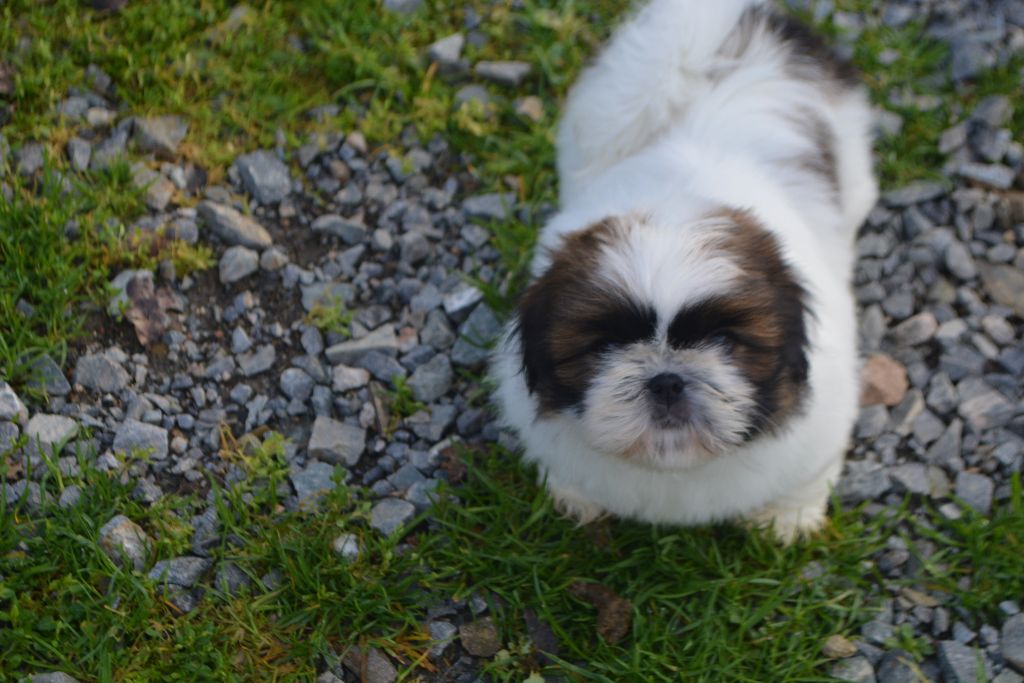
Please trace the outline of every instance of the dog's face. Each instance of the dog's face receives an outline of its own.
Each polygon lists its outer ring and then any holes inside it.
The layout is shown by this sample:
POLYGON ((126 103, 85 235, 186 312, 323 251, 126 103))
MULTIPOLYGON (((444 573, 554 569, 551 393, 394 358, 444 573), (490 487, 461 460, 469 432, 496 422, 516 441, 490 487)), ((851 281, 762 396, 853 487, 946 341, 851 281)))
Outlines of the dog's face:
POLYGON ((574 421, 593 449, 655 469, 681 469, 713 457, 782 425, 799 407, 807 381, 805 292, 781 256, 776 239, 747 212, 723 211, 686 226, 660 224, 649 218, 634 216, 608 219, 569 236, 551 255, 550 267, 528 288, 519 307, 518 326, 527 388, 536 397, 542 417, 560 416, 574 421))

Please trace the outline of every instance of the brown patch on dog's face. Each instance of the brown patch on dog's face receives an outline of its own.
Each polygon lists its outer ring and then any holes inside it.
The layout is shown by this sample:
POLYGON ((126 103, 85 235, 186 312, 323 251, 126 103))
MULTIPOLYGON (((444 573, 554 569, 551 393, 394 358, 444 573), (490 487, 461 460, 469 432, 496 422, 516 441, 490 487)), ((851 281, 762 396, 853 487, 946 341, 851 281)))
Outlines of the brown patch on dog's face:
POLYGON ((777 240, 749 212, 730 210, 719 214, 733 224, 719 245, 739 267, 742 274, 738 286, 727 295, 712 298, 680 311, 669 326, 668 339, 673 346, 682 347, 711 342, 727 347, 731 357, 755 388, 759 413, 754 432, 761 431, 784 418, 798 407, 805 391, 808 374, 806 316, 806 293, 784 260, 777 240))
POLYGON ((628 228, 617 219, 609 218, 567 237, 558 250, 553 252, 550 266, 545 273, 530 285, 519 305, 519 331, 522 343, 523 365, 529 391, 538 395, 542 412, 551 412, 581 406, 587 386, 603 353, 611 348, 654 336, 656 320, 653 308, 630 299, 628 292, 620 291, 600 276, 601 253, 624 238, 628 228))

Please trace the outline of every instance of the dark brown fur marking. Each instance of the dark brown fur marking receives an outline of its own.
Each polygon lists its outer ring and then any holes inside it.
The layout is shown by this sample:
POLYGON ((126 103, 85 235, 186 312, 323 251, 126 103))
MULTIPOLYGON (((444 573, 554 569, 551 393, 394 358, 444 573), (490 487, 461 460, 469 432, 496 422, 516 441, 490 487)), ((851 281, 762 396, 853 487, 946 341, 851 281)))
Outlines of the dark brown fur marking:
POLYGON ((617 219, 609 218, 565 238, 562 246, 552 253, 552 261, 547 271, 530 285, 519 305, 519 329, 523 350, 523 365, 529 390, 537 394, 543 411, 549 412, 579 405, 592 376, 594 356, 613 345, 630 343, 653 335, 656 320, 653 311, 599 280, 601 252, 623 237, 626 228, 617 219))
POLYGON ((723 213, 736 226, 722 246, 731 253, 744 274, 744 282, 739 293, 729 297, 733 306, 739 306, 749 313, 738 331, 753 340, 753 344, 737 343, 734 354, 739 365, 758 388, 758 401, 766 419, 776 423, 798 407, 805 392, 809 368, 806 355, 808 341, 805 321, 807 294, 784 259, 778 241, 750 212, 732 210, 723 213))

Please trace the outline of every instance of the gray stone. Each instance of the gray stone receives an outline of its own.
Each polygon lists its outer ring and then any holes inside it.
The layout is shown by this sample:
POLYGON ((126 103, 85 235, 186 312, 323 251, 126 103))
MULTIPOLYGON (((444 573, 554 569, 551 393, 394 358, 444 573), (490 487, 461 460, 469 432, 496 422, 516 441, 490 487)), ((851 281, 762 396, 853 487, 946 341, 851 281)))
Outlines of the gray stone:
POLYGON ((291 192, 291 178, 287 167, 273 152, 266 150, 260 150, 240 156, 236 159, 235 164, 247 192, 262 204, 270 204, 282 201, 291 192))
POLYGON ((238 356, 237 362, 239 368, 245 377, 250 377, 265 372, 271 368, 276 360, 276 352, 273 344, 267 344, 259 347, 254 351, 238 356))
POLYGON ((893 338, 901 345, 912 346, 928 341, 934 336, 938 328, 938 323, 934 314, 929 311, 925 311, 907 319, 895 327, 892 331, 893 338))
POLYGON ((430 242, 419 232, 410 232, 401 236, 399 240, 400 248, 400 257, 403 262, 412 266, 416 266, 426 260, 431 254, 430 242))
POLYGON ((356 368, 343 365, 338 365, 333 368, 332 375, 332 387, 335 392, 341 393, 366 386, 370 378, 370 373, 366 370, 362 368, 356 368))
POLYGON ((30 366, 31 378, 26 383, 28 387, 42 391, 51 396, 66 396, 71 390, 71 386, 61 369, 49 355, 44 354, 33 361, 30 366))
POLYGON ((913 435, 921 445, 927 446, 940 437, 945 429, 945 424, 929 410, 925 409, 914 421, 912 428, 913 435))
POLYGON ((79 680, 63 672, 51 672, 47 673, 42 673, 33 675, 26 680, 30 683, 79 683, 79 680))
POLYGON ((358 462, 365 448, 366 438, 366 431, 360 427, 337 421, 329 417, 321 415, 316 418, 308 445, 308 449, 311 456, 328 462, 353 466, 358 462))
POLYGON ((1012 186, 1015 175, 1014 170, 1001 164, 984 164, 971 162, 962 164, 958 170, 959 175, 967 179, 989 188, 999 190, 1007 190, 1012 186))
POLYGON ((280 376, 279 384, 282 391, 289 399, 303 402, 309 399, 315 383, 312 377, 303 370, 296 368, 287 368, 280 376))
POLYGON ((228 245, 239 245, 257 249, 261 249, 271 246, 272 240, 270 233, 253 219, 240 213, 231 207, 209 201, 201 201, 197 208, 198 214, 214 234, 228 245))
POLYGON ((257 252, 244 246, 233 246, 226 249, 219 262, 219 279, 222 284, 231 284, 239 281, 256 272, 259 268, 259 256, 257 252))
POLYGON ((875 645, 882 645, 892 637, 894 631, 893 626, 889 623, 880 619, 876 619, 865 624, 861 630, 862 634, 867 641, 875 645))
POLYGON ((855 430, 856 435, 858 439, 871 439, 881 435, 888 425, 889 419, 888 411, 884 405, 873 405, 862 408, 859 415, 855 430))
POLYGON ((1024 271, 1008 265, 993 265, 983 264, 979 267, 982 283, 986 292, 996 303, 1011 308, 1018 317, 1024 317, 1024 271))
POLYGON ((343 559, 348 562, 353 562, 359 559, 360 553, 360 547, 358 539, 354 534, 346 533, 335 538, 332 542, 332 549, 334 553, 343 559))
POLYGON ((868 500, 879 498, 891 488, 891 482, 889 474, 884 468, 875 463, 850 461, 847 465, 848 471, 840 480, 836 488, 837 493, 844 503, 855 504, 868 500))
POLYGON ((460 320, 466 316, 469 311, 483 299, 483 294, 479 289, 467 283, 461 283, 450 292, 444 295, 443 300, 443 307, 448 316, 454 320, 460 320))
POLYGON ((457 627, 448 621, 438 620, 433 620, 428 625, 428 632, 432 641, 429 651, 431 657, 437 658, 442 657, 457 635, 457 627))
POLYGON ((942 414, 948 413, 957 406, 959 399, 956 388, 947 375, 942 372, 933 376, 930 382, 928 392, 926 396, 926 401, 931 408, 942 414))
POLYGON ((150 287, 152 287, 153 279, 153 272, 146 270, 126 270, 121 272, 110 281, 109 286, 114 291, 114 295, 108 304, 107 313, 114 318, 119 317, 131 304, 127 292, 128 285, 135 279, 141 279, 148 282, 150 287))
POLYGON ((360 243, 365 239, 367 230, 362 221, 351 218, 345 218, 336 213, 321 215, 312 222, 311 227, 314 231, 333 235, 338 237, 348 245, 355 245, 360 243))
POLYGON ((334 466, 317 460, 313 460, 307 464, 305 468, 293 472, 290 477, 296 492, 299 506, 306 507, 313 505, 322 495, 335 489, 337 485, 334 480, 334 466))
POLYGON ((310 311, 317 306, 331 307, 349 304, 355 297, 355 289, 352 284, 345 282, 322 282, 302 286, 302 306, 306 311, 310 311))
POLYGON ((977 512, 986 516, 991 510, 994 490, 994 485, 991 479, 987 476, 966 471, 960 471, 957 476, 955 486, 955 494, 977 512))
POLYGON ((38 172, 43 167, 44 161, 44 149, 41 144, 33 143, 29 143, 21 147, 14 155, 16 169, 22 176, 31 176, 38 172))
POLYGON ((118 392, 127 387, 130 380, 130 375, 121 365, 117 363, 106 354, 100 353, 80 357, 76 365, 73 377, 75 383, 95 392, 104 393, 111 393, 118 392))
POLYGON ((414 485, 424 481, 425 477, 413 463, 408 462, 403 465, 395 472, 387 478, 389 483, 393 486, 395 491, 400 492, 404 492, 414 485))
POLYGON ((928 181, 919 181, 886 193, 883 197, 883 202, 891 207, 901 208, 923 203, 944 195, 948 190, 948 186, 944 183, 928 181))
POLYGON ((186 588, 190 588, 195 585, 206 571, 212 566, 212 560, 206 558, 191 556, 184 556, 167 560, 157 561, 147 576, 152 580, 165 584, 186 588))
POLYGON ((117 515, 105 524, 99 531, 98 544, 105 554, 116 564, 120 566, 122 562, 122 558, 126 558, 136 570, 141 570, 145 565, 152 547, 152 541, 138 525, 123 515, 117 515))
POLYGON ((1003 625, 1000 637, 1000 648, 1003 658, 1019 671, 1024 672, 1024 615, 1018 613, 1007 620, 1003 625))
POLYGON ((971 648, 954 640, 938 641, 937 646, 938 658, 946 683, 977 683, 978 679, 979 663, 977 653, 971 648))
POLYGON ((289 258, 285 252, 277 246, 273 246, 263 251, 260 257, 260 266, 264 271, 273 272, 279 270, 289 263, 289 258))
POLYGON ((889 469, 889 473, 893 481, 902 490, 908 493, 919 495, 929 495, 931 491, 930 479, 926 465, 918 463, 909 463, 889 469))
POLYGON ((1009 422, 1017 410, 1017 406, 1012 403, 1001 393, 992 388, 981 378, 972 377, 961 382, 958 391, 961 401, 958 407, 958 413, 965 421, 968 426, 975 431, 980 431, 994 427, 1002 426, 1009 422))
POLYGON ((409 304, 411 312, 418 313, 426 313, 442 305, 443 300, 440 292, 433 284, 426 284, 421 290, 411 297, 409 304))
POLYGON ((128 136, 127 130, 122 129, 120 130, 115 130, 105 139, 94 146, 90 164, 90 168, 94 170, 104 170, 108 168, 116 161, 123 159, 128 136))
POLYGON ((69 140, 66 147, 66 152, 73 169, 79 172, 83 172, 88 169, 91 157, 92 147, 89 142, 76 136, 69 140))
POLYGON ((243 327, 237 327, 232 331, 231 342, 231 350, 233 354, 242 354, 249 350, 252 346, 252 341, 250 337, 243 327))
POLYGON ((474 71, 478 77, 509 87, 516 87, 528 76, 532 69, 532 65, 528 63, 519 61, 481 61, 476 64, 474 71))
POLYGON ((76 506, 81 498, 82 490, 78 485, 72 484, 65 487, 61 493, 58 502, 59 506, 63 509, 68 509, 76 506))
POLYGON ((462 209, 468 218, 473 219, 504 221, 510 219, 512 215, 512 210, 515 205, 515 195, 511 193, 488 193, 465 198, 462 204, 462 209))
POLYGON ((422 343, 430 346, 439 351, 446 349, 452 345, 456 340, 456 335, 452 330, 444 313, 439 310, 435 309, 430 311, 427 315, 426 323, 420 332, 420 339, 422 343))
POLYGON ((462 50, 465 43, 465 37, 459 32, 433 42, 427 49, 427 55, 429 59, 438 63, 442 67, 450 67, 458 64, 460 60, 462 50))
POLYGON ((404 378, 407 374, 405 367, 392 357, 380 351, 375 350, 367 353, 358 358, 354 363, 358 366, 364 368, 372 375, 379 380, 387 382, 392 382, 397 377, 404 378))
POLYGON ((432 402, 443 396, 450 388, 453 378, 452 364, 444 354, 437 354, 429 361, 419 366, 408 380, 408 384, 416 400, 426 403, 432 402))
POLYGON ((398 339, 391 324, 385 324, 360 339, 345 341, 327 348, 325 354, 330 364, 342 364, 349 365, 353 364, 363 356, 372 351, 376 351, 393 356, 397 355, 398 349, 398 339))
POLYGON ((943 434, 928 450, 926 454, 926 459, 929 463, 946 466, 958 461, 961 455, 963 423, 958 419, 954 419, 943 434))
POLYGON ((236 596, 251 585, 252 582, 249 576, 236 564, 230 561, 222 561, 218 567, 213 582, 215 588, 231 596, 236 596))
POLYGON ((7 421, 16 422, 22 425, 28 418, 28 410, 18 396, 6 381, 0 379, 0 421, 7 421))
POLYGON ((420 8, 423 4, 423 0, 384 0, 384 8, 392 12, 399 14, 411 14, 420 8))
POLYGON ((395 498, 385 498, 375 504, 371 510, 370 526, 385 535, 390 535, 398 530, 415 516, 415 507, 409 502, 395 498))
POLYGON ((952 57, 950 66, 952 76, 955 81, 962 81, 974 78, 992 66, 995 58, 983 42, 972 40, 969 34, 953 42, 951 46, 952 57))
POLYGON ((904 650, 894 650, 885 654, 878 663, 876 673, 878 683, 921 683, 921 678, 917 675, 918 668, 912 656, 904 650))
POLYGON ((945 264, 950 273, 961 280, 968 281, 974 279, 978 273, 974 260, 966 246, 961 242, 951 242, 945 251, 945 264))
POLYGON ((131 419, 127 419, 119 428, 116 433, 113 444, 114 451, 128 454, 134 451, 144 451, 152 460, 162 460, 166 458, 168 453, 168 432, 165 428, 131 419))
POLYGON ((37 413, 30 419, 25 427, 24 433, 29 440, 48 448, 68 442, 78 434, 79 424, 72 418, 60 415, 37 413))
POLYGON ((992 679, 992 683, 1024 683, 1024 676, 1020 675, 1009 668, 1006 668, 992 679))
POLYGON ((173 157, 177 152, 179 146, 187 134, 188 130, 188 123, 180 116, 158 116, 146 118, 136 118, 134 124, 134 140, 139 149, 144 152, 152 152, 165 157, 173 157))
POLYGON ((468 84, 458 89, 455 94, 453 100, 454 108, 457 110, 465 104, 475 104, 485 109, 492 105, 494 101, 490 94, 484 86, 477 84, 468 84))
POLYGON ((152 505, 165 495, 162 490, 150 478, 145 478, 138 481, 132 492, 132 496, 135 500, 147 505, 152 505))
POLYGON ((849 683, 876 683, 876 679, 873 668, 869 660, 860 654, 840 661, 833 664, 830 671, 830 675, 834 678, 849 683))
POLYGON ((173 198, 175 187, 173 183, 161 174, 140 164, 133 164, 133 182, 135 186, 145 192, 144 200, 147 207, 158 212, 163 211, 173 198))

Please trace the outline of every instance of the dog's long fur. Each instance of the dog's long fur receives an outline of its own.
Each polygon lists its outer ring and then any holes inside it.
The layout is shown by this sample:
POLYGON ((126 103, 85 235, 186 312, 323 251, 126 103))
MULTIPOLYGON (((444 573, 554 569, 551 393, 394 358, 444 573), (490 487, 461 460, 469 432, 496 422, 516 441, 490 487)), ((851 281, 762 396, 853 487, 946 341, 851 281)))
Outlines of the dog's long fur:
POLYGON ((870 109, 863 91, 846 68, 830 59, 813 37, 757 0, 652 0, 623 25, 570 92, 557 140, 562 209, 543 229, 533 264, 534 281, 492 360, 499 404, 507 424, 521 436, 527 459, 538 463, 557 502, 583 521, 605 512, 646 521, 686 524, 739 518, 771 524, 784 539, 821 527, 829 489, 837 478, 857 409, 858 375, 854 306, 849 286, 855 232, 875 202, 877 191, 870 158, 870 109), (673 431, 652 430, 634 387, 644 373, 680 371, 692 389, 691 424, 673 431), (704 311, 726 322, 728 340, 709 328, 708 339, 673 340, 672 335, 702 336, 704 311))

